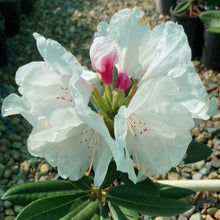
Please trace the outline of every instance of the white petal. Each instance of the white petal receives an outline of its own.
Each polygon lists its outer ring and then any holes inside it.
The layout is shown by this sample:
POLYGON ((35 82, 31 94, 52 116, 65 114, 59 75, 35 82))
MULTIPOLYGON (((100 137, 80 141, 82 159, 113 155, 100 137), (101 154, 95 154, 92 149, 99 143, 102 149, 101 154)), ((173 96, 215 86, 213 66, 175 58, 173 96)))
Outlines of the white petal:
POLYGON ((16 81, 19 86, 20 84, 19 91, 23 96, 23 100, 33 114, 38 115, 48 115, 54 110, 61 107, 63 108, 67 107, 74 106, 74 102, 73 98, 70 93, 68 86, 69 82, 71 78, 71 74, 62 69, 55 68, 48 63, 44 62, 33 62, 19 68, 16 74, 16 81))
POLYGON ((143 175, 150 176, 155 174, 167 172, 172 167, 177 165, 182 159, 191 140, 190 130, 194 124, 190 112, 176 103, 176 97, 178 97, 178 88, 175 84, 174 80, 167 78, 161 78, 163 79, 150 80, 144 84, 139 88, 140 92, 137 91, 131 102, 127 108, 121 107, 115 119, 115 133, 116 139, 121 146, 127 148, 127 150, 131 155, 137 167, 141 166, 141 171, 143 175), (169 88, 167 94, 163 89, 169 88), (145 97, 140 95, 145 93, 145 97), (127 126, 123 125, 127 122, 127 126), (138 102, 139 98, 140 105, 138 102))
POLYGON ((97 151, 96 149, 93 167, 95 173, 94 182, 94 186, 100 186, 102 183, 106 175, 108 168, 110 162, 112 158, 112 153, 106 142, 104 138, 100 136, 98 142, 97 151))
POLYGON ((36 40, 37 45, 39 52, 44 59, 48 62, 55 66, 62 67, 62 68, 67 70, 70 73, 74 74, 81 75, 81 67, 76 58, 56 41, 49 39, 44 38, 44 37, 37 33, 34 33, 33 35, 36 40))
POLYGON ((160 38, 156 47, 154 50, 156 50, 156 54, 151 61, 151 63, 147 70, 142 79, 144 81, 148 79, 159 75, 176 77, 182 75, 185 71, 189 64, 191 66, 191 52, 190 48, 188 44, 187 38, 182 27, 182 26, 176 24, 172 22, 166 22, 166 24, 162 25, 156 27, 152 32, 156 31, 156 34, 160 36, 160 38))
POLYGON ((207 120, 209 117, 207 113, 209 106, 209 102, 208 95, 204 86, 203 85, 201 80, 196 72, 192 66, 190 66, 185 70, 184 74, 174 79, 179 87, 180 93, 180 97, 178 100, 179 103, 186 108, 192 113, 192 117, 194 118, 201 119, 207 120))
POLYGON ((20 114, 32 125, 34 125, 36 122, 35 118, 30 114, 29 109, 24 102, 22 98, 17 95, 12 93, 4 99, 2 106, 2 114, 3 116, 7 116, 16 114, 20 114))
POLYGON ((119 146, 113 138, 111 137, 103 119, 102 116, 99 115, 91 110, 89 107, 80 105, 78 106, 76 105, 75 109, 80 119, 93 129, 99 134, 104 137, 107 144, 111 151, 119 170, 120 165, 122 162, 124 158, 124 153, 123 149, 119 147, 119 146))

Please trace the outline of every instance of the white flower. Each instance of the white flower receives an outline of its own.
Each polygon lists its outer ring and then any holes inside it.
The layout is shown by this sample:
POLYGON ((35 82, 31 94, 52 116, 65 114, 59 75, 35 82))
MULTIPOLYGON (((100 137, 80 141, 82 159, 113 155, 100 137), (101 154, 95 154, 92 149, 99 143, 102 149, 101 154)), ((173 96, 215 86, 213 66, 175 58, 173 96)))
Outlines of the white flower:
POLYGON ((58 169, 58 174, 64 178, 68 177, 72 180, 77 180, 93 168, 96 174, 94 180, 94 184, 98 186, 101 184, 106 174, 109 163, 112 158, 112 154, 111 150, 114 146, 115 141, 111 138, 103 120, 97 113, 95 116, 95 124, 92 128, 79 119, 75 112, 75 102, 70 85, 70 81, 78 80, 76 86, 78 87, 84 103, 88 104, 93 87, 90 83, 82 79, 85 78, 93 82, 97 81, 95 73, 83 69, 73 55, 65 50, 60 44, 53 40, 45 38, 35 32, 34 36, 37 42, 38 49, 45 61, 43 62, 32 62, 18 69, 16 76, 16 82, 19 86, 19 90, 21 97, 15 94, 11 94, 4 100, 1 113, 5 116, 15 114, 21 114, 30 122, 33 127, 32 132, 28 140, 28 150, 32 155, 46 158, 49 163, 58 169), (106 140, 111 144, 111 149, 107 144, 106 140))
POLYGON ((137 8, 131 9, 125 9, 120 11, 113 15, 109 24, 102 22, 98 25, 95 41, 99 38, 106 38, 112 41, 117 49, 118 53, 118 61, 115 66, 119 69, 124 68, 130 77, 139 80, 139 85, 150 79, 165 76, 173 78, 178 85, 181 92, 178 102, 192 113, 193 118, 209 119, 207 112, 209 108, 209 101, 207 93, 198 75, 194 69, 191 60, 191 51, 187 41, 187 38, 183 30, 182 26, 176 24, 172 22, 167 22, 164 24, 156 26, 152 31, 143 19, 143 12, 137 8))
MULTIPOLYGON (((143 12, 136 8, 131 10, 127 9, 122 10, 113 15, 109 24, 102 22, 98 25, 97 31, 93 45, 100 41, 104 42, 110 42, 117 49, 117 61, 115 65, 119 73, 123 69, 133 81, 138 80, 137 91, 127 106, 122 105, 119 110, 114 119, 114 136, 120 147, 125 149, 125 156, 133 159, 134 164, 129 163, 128 166, 136 166, 139 170, 139 177, 148 176, 169 171, 170 168, 177 165, 182 159, 191 140, 190 131, 194 125, 194 119, 208 119, 209 101, 207 93, 198 75, 195 71, 191 59, 191 52, 188 44, 187 39, 182 27, 172 22, 156 26, 152 31, 144 19, 143 12)), ((97 48, 100 57, 111 52, 106 51, 106 46, 97 48)))

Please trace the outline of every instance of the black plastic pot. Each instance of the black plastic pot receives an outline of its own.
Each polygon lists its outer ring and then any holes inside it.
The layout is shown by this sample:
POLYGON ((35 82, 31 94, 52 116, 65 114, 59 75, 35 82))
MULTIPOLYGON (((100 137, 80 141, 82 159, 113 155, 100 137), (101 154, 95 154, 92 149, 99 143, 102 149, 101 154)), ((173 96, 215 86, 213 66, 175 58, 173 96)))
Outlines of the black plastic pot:
POLYGON ((21 13, 25 14, 29 16, 30 14, 33 10, 33 1, 31 0, 21 0, 21 13))
POLYGON ((202 61, 205 66, 210 69, 214 69, 215 70, 220 71, 220 34, 218 33, 212 33, 205 30, 204 33, 204 41, 202 57, 202 61))
POLYGON ((201 57, 202 56, 203 40, 204 25, 203 24, 200 20, 199 17, 190 16, 186 16, 178 15, 173 13, 173 8, 176 6, 172 6, 170 9, 171 16, 171 20, 178 23, 178 24, 182 25, 187 36, 189 44, 191 48, 192 52, 192 59, 197 59, 201 57))
POLYGON ((6 38, 3 30, 0 29, 0 67, 2 67, 7 63, 7 59, 6 44, 6 38))
POLYGON ((175 4, 176 4, 176 0, 155 0, 156 6, 156 11, 160 14, 166 15, 170 15, 170 7, 175 4))
POLYGON ((5 23, 5 34, 8 36, 14 36, 14 35, 19 33, 20 23, 21 4, 21 0, 13 0, 9 1, 3 0, 4 1, 0 1, 0 9, 3 15, 4 15, 5 23))

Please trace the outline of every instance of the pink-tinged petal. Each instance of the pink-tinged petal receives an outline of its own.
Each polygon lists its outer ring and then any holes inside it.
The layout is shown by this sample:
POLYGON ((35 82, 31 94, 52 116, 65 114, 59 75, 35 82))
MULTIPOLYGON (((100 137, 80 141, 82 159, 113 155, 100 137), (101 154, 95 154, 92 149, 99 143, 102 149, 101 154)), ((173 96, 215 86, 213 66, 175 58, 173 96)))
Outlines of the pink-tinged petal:
POLYGON ((122 68, 122 70, 121 68, 117 76, 116 83, 116 88, 121 89, 125 91, 131 86, 132 82, 127 73, 125 69, 126 68, 122 68))
POLYGON ((102 78, 103 83, 107 85, 111 84, 112 82, 113 74, 113 70, 114 66, 118 59, 117 50, 116 50, 114 42, 104 37, 99 37, 94 40, 92 46, 91 44, 90 53, 91 63, 94 70, 100 74, 102 78))

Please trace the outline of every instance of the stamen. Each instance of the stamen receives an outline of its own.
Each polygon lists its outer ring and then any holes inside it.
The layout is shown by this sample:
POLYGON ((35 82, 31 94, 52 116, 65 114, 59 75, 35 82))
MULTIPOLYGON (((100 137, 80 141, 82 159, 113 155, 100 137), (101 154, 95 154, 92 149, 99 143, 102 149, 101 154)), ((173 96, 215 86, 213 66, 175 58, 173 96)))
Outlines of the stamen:
POLYGON ((69 92, 69 89, 65 87, 60 87, 61 93, 61 95, 56 97, 57 100, 67 101, 71 103, 71 105, 73 105, 73 101, 71 96, 69 92))
POLYGON ((133 114, 129 116, 128 121, 129 126, 130 130, 133 135, 133 136, 137 136, 138 134, 142 135, 146 134, 146 133, 148 130, 146 126, 146 123, 144 121, 140 120, 133 114), (135 132, 135 130, 137 131, 139 132, 135 132))
POLYGON ((97 133, 94 133, 94 136, 92 138, 90 144, 91 142, 91 146, 93 146, 92 155, 92 156, 89 168, 87 172, 86 171, 85 176, 88 176, 90 173, 91 172, 94 159, 95 155, 96 148, 98 143, 98 139, 99 137, 97 133))
POLYGON ((127 120, 128 125, 130 133, 129 131, 129 135, 130 141, 133 151, 133 154, 135 158, 136 164, 137 169, 140 171, 141 169, 141 165, 140 165, 138 157, 134 140, 134 137, 137 137, 139 135, 146 135, 146 133, 148 130, 144 121, 140 120, 133 114, 132 115, 131 114, 127 120))

